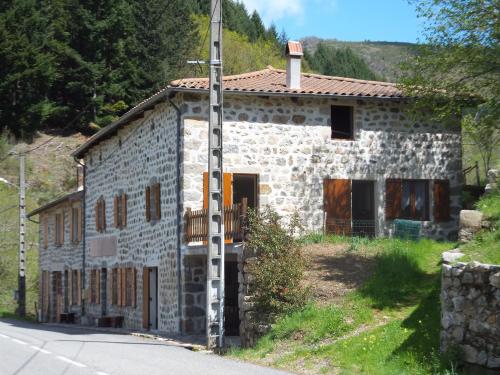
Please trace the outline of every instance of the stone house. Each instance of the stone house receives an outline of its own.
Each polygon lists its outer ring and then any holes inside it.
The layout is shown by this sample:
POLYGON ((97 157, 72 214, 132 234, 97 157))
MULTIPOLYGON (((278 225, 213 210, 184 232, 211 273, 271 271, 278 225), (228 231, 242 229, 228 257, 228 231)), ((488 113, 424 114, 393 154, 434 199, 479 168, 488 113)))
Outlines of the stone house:
MULTIPOLYGON (((306 230, 373 236, 391 235, 394 219, 403 218, 421 222, 423 235, 439 239, 456 238, 462 179, 460 131, 429 122, 412 120, 405 112, 407 100, 395 84, 300 73, 301 45, 289 44, 287 71, 269 68, 259 71, 224 77, 224 193, 226 244, 226 274, 225 319, 227 334, 238 334, 240 323, 242 250, 239 219, 244 209, 270 205, 286 218, 297 211, 306 230)), ((125 327, 173 333, 203 333, 205 317, 206 246, 203 241, 207 191, 208 79, 179 79, 132 109, 115 122, 98 132, 72 154, 85 164, 84 273, 85 318, 89 321, 104 316, 123 316, 125 327)))
POLYGON ((39 236, 40 240, 39 251, 39 270, 40 278, 39 309, 38 313, 40 321, 51 321, 60 322, 62 318, 70 321, 81 315, 83 265, 84 261, 83 256, 83 191, 80 190, 69 194, 44 205, 28 214, 28 217, 39 216, 39 236))

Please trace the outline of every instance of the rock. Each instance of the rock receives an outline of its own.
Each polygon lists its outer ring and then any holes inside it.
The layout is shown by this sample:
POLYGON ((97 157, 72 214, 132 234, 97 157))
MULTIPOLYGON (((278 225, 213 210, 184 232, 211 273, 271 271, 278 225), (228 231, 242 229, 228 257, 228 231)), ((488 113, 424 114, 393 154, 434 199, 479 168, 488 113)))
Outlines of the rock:
POLYGON ((477 351, 475 348, 469 345, 465 345, 463 348, 464 352, 464 360, 470 363, 476 363, 477 359, 478 352, 477 351))
POLYGON ((452 263, 461 258, 465 255, 457 249, 453 249, 455 250, 448 251, 443 253, 442 255, 442 259, 444 263, 452 263))
POLYGON ((487 173, 487 178, 489 183, 496 183, 497 181, 500 177, 500 169, 490 169, 487 173))
POLYGON ((469 228, 473 229, 478 230, 481 228, 481 223, 483 219, 483 215, 480 211, 474 210, 461 210, 460 213, 459 225, 460 229, 465 228, 469 228))
POLYGON ((491 285, 499 289, 500 289, 500 272, 498 272, 490 276, 489 280, 490 284, 491 285))

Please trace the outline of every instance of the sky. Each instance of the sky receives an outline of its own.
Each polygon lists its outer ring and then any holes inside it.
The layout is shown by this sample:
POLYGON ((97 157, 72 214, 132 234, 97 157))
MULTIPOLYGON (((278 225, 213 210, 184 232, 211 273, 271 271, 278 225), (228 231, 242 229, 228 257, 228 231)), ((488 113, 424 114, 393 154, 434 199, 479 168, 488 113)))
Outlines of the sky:
POLYGON ((280 32, 284 29, 290 39, 298 39, 309 36, 350 41, 361 41, 365 40, 382 41, 415 42, 419 39, 423 39, 421 35, 422 29, 422 21, 417 18, 413 5, 408 4, 408 0, 240 0, 250 12, 257 10, 267 27, 274 22, 280 32))

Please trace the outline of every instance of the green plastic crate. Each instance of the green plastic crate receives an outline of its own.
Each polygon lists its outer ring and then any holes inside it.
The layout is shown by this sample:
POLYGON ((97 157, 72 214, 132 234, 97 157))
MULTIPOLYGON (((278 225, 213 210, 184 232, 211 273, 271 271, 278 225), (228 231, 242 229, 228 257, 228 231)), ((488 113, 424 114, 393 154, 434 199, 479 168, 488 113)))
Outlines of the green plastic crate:
POLYGON ((394 220, 394 237, 398 238, 416 240, 420 239, 421 233, 421 222, 417 221, 398 219, 394 220))

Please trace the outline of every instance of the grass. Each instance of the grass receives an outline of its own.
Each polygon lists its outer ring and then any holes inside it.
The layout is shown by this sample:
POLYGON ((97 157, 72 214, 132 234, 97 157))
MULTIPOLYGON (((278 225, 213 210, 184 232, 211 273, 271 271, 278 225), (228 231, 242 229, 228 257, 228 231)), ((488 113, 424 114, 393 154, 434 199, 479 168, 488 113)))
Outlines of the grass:
POLYGON ((303 243, 346 243, 346 251, 358 251, 375 258, 376 265, 372 275, 360 289, 348 295, 339 305, 323 306, 310 304, 303 310, 287 316, 276 322, 271 331, 258 342, 255 348, 233 350, 229 355, 302 373, 382 374, 444 374, 452 372, 452 361, 439 355, 440 308, 439 300, 440 282, 440 258, 443 251, 453 248, 453 244, 426 240, 416 242, 388 239, 349 241, 335 237, 307 236, 303 243))
POLYGON ((489 195, 481 197, 476 206, 485 216, 491 223, 491 230, 485 230, 476 235, 472 241, 465 245, 461 246, 460 250, 466 255, 461 261, 470 261, 475 260, 483 263, 500 264, 500 190, 497 190, 489 195))

